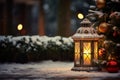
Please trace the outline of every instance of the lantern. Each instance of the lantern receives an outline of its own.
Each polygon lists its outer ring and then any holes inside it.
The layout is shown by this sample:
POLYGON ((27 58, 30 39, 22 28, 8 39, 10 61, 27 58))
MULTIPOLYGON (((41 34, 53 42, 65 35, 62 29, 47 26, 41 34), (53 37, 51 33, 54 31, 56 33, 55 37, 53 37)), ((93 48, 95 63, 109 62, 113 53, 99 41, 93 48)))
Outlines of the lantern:
POLYGON ((98 35, 95 29, 91 26, 91 22, 86 18, 81 22, 81 26, 77 31, 72 37, 74 41, 75 46, 74 49, 75 52, 74 55, 75 53, 74 58, 74 68, 73 66, 72 70, 77 70, 81 71, 82 70, 87 71, 92 70, 96 70, 99 68, 97 67, 96 67, 94 62, 92 61, 97 60, 98 60, 99 55, 98 54, 98 40, 102 37, 98 35))

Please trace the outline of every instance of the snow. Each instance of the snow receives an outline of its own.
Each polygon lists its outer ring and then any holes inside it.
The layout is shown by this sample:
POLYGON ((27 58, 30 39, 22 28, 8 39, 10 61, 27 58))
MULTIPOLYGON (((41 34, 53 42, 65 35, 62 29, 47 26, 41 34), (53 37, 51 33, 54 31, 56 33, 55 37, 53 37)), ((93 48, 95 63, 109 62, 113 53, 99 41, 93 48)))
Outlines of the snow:
MULTIPOLYGON (((14 75, 18 76, 23 75, 30 78, 51 79, 59 78, 59 79, 61 78, 63 79, 70 78, 68 79, 73 78, 80 78, 78 79, 83 78, 90 78, 92 79, 87 79, 88 80, 99 80, 103 79, 107 77, 116 78, 116 77, 120 77, 120 73, 116 73, 100 72, 92 72, 80 71, 82 72, 76 71, 71 71, 71 69, 73 66, 73 62, 60 62, 46 61, 42 61, 44 62, 34 63, 21 64, 15 63, 13 63, 9 64, 11 63, 0 64, 0 72, 0 78, 2 78, 5 76, 1 76, 2 75, 11 75, 15 76, 14 75)), ((23 79, 22 76, 21 79, 23 79)), ((82 79, 84 80, 86 80, 84 79, 82 79)))
POLYGON ((7 37, 4 36, 0 36, 0 41, 2 41, 7 37))
POLYGON ((71 45, 71 41, 72 43, 73 41, 71 37, 67 38, 63 38, 63 43, 69 45, 71 45))
MULTIPOLYGON (((56 45, 63 48, 68 47, 69 47, 73 46, 72 42, 73 44, 73 39, 70 37, 66 38, 68 37, 64 37, 58 36, 53 37, 43 36, 36 35, 32 36, 19 36, 15 37, 11 36, 0 36, 0 43, 1 41, 3 46, 4 42, 7 43, 13 43, 11 44, 17 48, 20 48, 21 45, 25 45, 17 42, 21 42, 20 41, 33 47, 39 45, 37 46, 41 46, 46 49, 49 45, 50 47, 50 44, 55 45, 56 45)), ((27 50, 30 50, 29 46, 27 50)))

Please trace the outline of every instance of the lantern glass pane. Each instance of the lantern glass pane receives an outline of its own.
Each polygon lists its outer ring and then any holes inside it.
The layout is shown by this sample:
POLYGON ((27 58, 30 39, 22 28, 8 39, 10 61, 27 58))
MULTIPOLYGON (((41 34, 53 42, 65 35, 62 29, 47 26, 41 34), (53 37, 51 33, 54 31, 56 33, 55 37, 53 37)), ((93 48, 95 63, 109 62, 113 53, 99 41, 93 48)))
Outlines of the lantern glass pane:
POLYGON ((75 42, 75 53, 79 53, 80 51, 80 42, 75 42))
POLYGON ((86 65, 91 65, 91 43, 89 42, 84 42, 83 45, 83 64, 86 65))
POLYGON ((94 42, 94 59, 97 60, 98 58, 98 42, 94 42))
POLYGON ((75 42, 75 60, 76 64, 80 64, 80 42, 75 42))

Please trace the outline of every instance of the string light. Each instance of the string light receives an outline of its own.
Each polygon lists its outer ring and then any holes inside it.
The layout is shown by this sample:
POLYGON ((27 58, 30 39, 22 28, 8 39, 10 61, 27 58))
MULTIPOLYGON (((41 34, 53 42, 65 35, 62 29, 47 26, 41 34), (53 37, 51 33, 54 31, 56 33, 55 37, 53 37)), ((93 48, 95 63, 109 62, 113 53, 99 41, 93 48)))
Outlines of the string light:
POLYGON ((19 29, 19 31, 23 29, 23 25, 22 24, 18 24, 17 29, 18 31, 19 29))
POLYGON ((81 13, 78 13, 77 17, 79 18, 77 19, 83 19, 84 17, 85 16, 81 13))

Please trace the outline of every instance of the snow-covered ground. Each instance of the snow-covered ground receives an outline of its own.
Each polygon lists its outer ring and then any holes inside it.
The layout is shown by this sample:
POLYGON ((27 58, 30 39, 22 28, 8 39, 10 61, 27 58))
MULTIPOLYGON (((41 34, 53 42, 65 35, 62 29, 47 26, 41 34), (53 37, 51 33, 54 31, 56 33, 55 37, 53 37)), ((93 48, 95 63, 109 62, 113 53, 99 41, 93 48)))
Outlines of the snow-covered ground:
POLYGON ((60 79, 64 80, 68 79, 72 80, 70 79, 79 80, 77 79, 82 80, 104 80, 106 78, 115 78, 119 77, 120 80, 120 73, 116 73, 100 72, 86 72, 71 71, 72 66, 73 68, 73 63, 71 62, 60 62, 46 61, 42 61, 44 62, 34 63, 20 64, 16 63, 8 64, 10 63, 0 64, 0 80, 17 80, 15 79, 20 80, 44 80, 48 79, 53 80, 62 80, 60 79))

